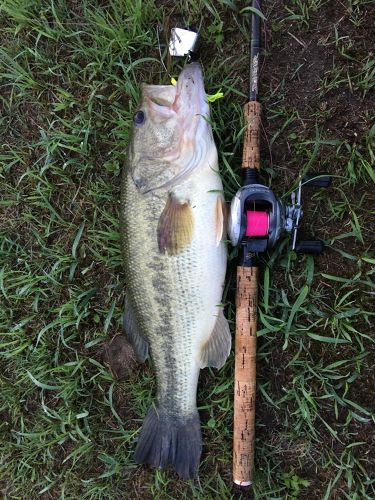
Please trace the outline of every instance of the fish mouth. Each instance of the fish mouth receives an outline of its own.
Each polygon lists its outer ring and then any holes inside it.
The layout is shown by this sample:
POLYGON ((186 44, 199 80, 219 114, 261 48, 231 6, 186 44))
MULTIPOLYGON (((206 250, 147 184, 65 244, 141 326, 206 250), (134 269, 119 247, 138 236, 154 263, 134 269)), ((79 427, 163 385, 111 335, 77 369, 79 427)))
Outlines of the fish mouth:
POLYGON ((173 115, 177 117, 180 126, 186 130, 190 129, 190 136, 195 131, 200 118, 209 117, 209 108, 205 91, 202 70, 199 63, 195 62, 186 65, 183 69, 178 78, 177 84, 173 85, 142 85, 142 97, 153 117, 160 120, 171 118, 173 115))
POLYGON ((192 124, 192 120, 194 122, 200 121, 199 118, 209 117, 209 108, 204 87, 204 83, 201 65, 197 61, 186 65, 180 74, 176 87, 176 96, 172 108, 178 115, 185 124, 192 124))
POLYGON ((175 85, 158 85, 142 84, 142 95, 143 99, 148 99, 160 106, 172 107, 176 98, 177 89, 175 85))

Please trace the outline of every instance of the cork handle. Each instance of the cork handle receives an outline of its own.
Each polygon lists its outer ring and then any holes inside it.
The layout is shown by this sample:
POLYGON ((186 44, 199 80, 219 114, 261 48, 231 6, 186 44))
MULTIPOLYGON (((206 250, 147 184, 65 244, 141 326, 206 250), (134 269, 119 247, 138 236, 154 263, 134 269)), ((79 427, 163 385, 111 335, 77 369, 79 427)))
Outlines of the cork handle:
POLYGON ((261 108, 261 104, 256 101, 250 101, 244 105, 244 115, 247 126, 245 131, 243 149, 242 168, 260 168, 260 140, 261 108))
POLYGON ((236 321, 235 364, 234 422, 233 461, 233 482, 239 485, 246 486, 251 485, 253 472, 254 456, 255 410, 256 366, 256 341, 257 319, 258 271, 258 267, 237 267, 236 321))

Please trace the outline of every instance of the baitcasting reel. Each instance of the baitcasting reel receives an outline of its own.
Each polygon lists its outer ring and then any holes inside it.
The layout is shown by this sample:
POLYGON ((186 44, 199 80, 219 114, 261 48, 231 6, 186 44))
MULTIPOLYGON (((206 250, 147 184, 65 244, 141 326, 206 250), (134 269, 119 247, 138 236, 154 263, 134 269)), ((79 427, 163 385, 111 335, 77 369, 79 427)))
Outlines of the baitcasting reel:
POLYGON ((301 198, 302 187, 329 187, 331 183, 331 177, 326 174, 314 174, 306 176, 300 180, 298 189, 291 194, 291 204, 285 205, 276 197, 270 188, 258 182, 258 178, 256 169, 252 169, 251 173, 246 180, 246 184, 239 189, 232 201, 228 226, 229 237, 233 246, 244 245, 243 260, 251 259, 254 254, 261 253, 273 247, 279 239, 283 231, 293 234, 292 247, 297 253, 320 254, 324 248, 324 243, 320 240, 297 240, 297 233, 302 215, 301 198))

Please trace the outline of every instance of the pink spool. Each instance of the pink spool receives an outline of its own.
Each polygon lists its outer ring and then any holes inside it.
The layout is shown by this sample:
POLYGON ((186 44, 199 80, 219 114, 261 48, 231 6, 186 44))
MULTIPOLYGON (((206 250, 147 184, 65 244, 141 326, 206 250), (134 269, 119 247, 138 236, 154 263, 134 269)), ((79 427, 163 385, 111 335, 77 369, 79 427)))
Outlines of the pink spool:
POLYGON ((247 217, 246 236, 251 237, 255 237, 264 236, 268 234, 269 226, 269 217, 267 212, 261 211, 246 211, 247 217))

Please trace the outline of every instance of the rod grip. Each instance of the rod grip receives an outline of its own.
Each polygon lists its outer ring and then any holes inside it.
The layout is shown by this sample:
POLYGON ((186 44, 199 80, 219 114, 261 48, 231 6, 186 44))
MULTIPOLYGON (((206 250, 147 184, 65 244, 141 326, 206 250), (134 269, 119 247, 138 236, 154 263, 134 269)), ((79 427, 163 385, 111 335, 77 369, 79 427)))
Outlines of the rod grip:
POLYGON ((246 128, 244 136, 242 164, 242 168, 260 168, 260 137, 261 115, 261 104, 256 101, 250 101, 244 105, 244 116, 246 124, 246 128))
POLYGON ((254 459, 255 413, 256 369, 256 342, 257 320, 258 276, 258 267, 237 267, 236 321, 235 356, 234 417, 233 450, 233 480, 235 484, 242 486, 248 486, 252 483, 254 459))

